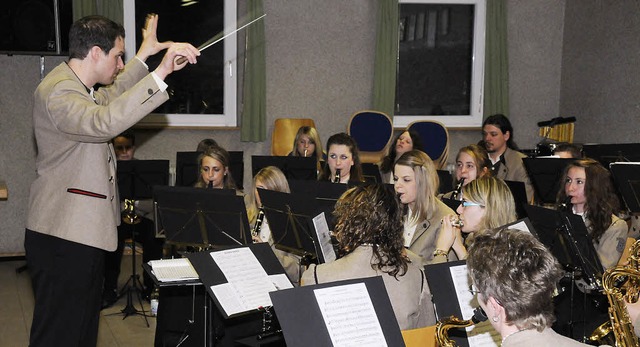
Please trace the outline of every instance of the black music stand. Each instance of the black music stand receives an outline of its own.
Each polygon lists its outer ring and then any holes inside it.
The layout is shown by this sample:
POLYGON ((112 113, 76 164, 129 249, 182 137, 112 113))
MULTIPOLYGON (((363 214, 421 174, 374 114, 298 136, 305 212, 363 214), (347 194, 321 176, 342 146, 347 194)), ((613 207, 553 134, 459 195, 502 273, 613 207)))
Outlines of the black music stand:
POLYGON ((294 180, 289 180, 289 185, 292 193, 297 194, 304 194, 315 198, 317 208, 314 215, 324 212, 330 229, 332 230, 334 226, 334 219, 333 212, 336 202, 345 191, 355 185, 351 182, 344 184, 334 183, 327 181, 294 180))
MULTIPOLYGON (((180 186, 193 187, 198 179, 199 172, 198 157, 202 152, 191 151, 186 152, 176 152, 176 181, 175 186, 180 186)), ((243 155, 243 151, 229 151, 230 160, 229 169, 238 189, 243 189, 244 164, 243 155)))
POLYGON ((314 262, 325 263, 325 258, 322 251, 319 239, 312 221, 313 217, 317 215, 317 207, 315 199, 311 196, 307 194, 284 193, 275 191, 259 189, 259 193, 265 214, 269 224, 274 242, 275 248, 292 253, 301 257, 301 265, 307 265, 314 262))
POLYGON ((230 245, 242 245, 251 243, 250 230, 243 197, 237 195, 233 189, 203 189, 188 187, 154 187, 154 195, 160 220, 164 228, 167 242, 200 247, 207 249, 214 247, 230 245))
POLYGON ((640 162, 626 163, 619 162, 610 164, 610 169, 616 186, 621 195, 625 205, 627 206, 629 213, 635 214, 640 213, 640 162))
POLYGON ((278 167, 284 174, 287 179, 304 180, 317 180, 317 157, 285 156, 264 156, 252 155, 252 176, 255 176, 262 168, 270 166, 278 167))
POLYGON ((600 162, 605 168, 609 168, 610 164, 614 162, 636 162, 640 161, 640 143, 622 143, 618 144, 583 144, 583 152, 585 157, 592 158, 600 162))
POLYGON ((517 218, 522 218, 526 217, 526 212, 524 206, 528 204, 528 201, 524 182, 516 181, 512 181, 504 180, 505 184, 507 185, 511 192, 513 197, 516 210, 517 218))
POLYGON ((437 170, 437 173, 439 178, 439 182, 438 193, 440 194, 444 194, 453 191, 453 177, 451 173, 449 171, 445 170, 437 170))
POLYGON ((532 183, 535 192, 540 202, 546 204, 555 204, 557 195, 560 188, 563 187, 564 182, 561 182, 565 168, 576 159, 554 158, 523 158, 523 162, 532 183))
POLYGON ((373 163, 361 163, 362 170, 363 176, 366 182, 371 183, 383 183, 378 165, 373 163))
MULTIPOLYGON (((169 180, 169 160, 130 160, 128 161, 118 161, 117 166, 117 174, 119 195, 121 199, 133 200, 148 199, 152 197, 152 186, 167 185, 169 180)), ((142 291, 143 285, 138 274, 136 273, 135 234, 135 224, 132 224, 132 270, 131 275, 118 295, 120 297, 126 293, 127 297, 127 304, 121 311, 124 315, 123 319, 129 316, 138 314, 143 316, 148 328, 149 325, 142 301, 142 291), (133 295, 137 296, 142 311, 138 311, 133 304, 133 295)), ((135 215, 135 208, 133 212, 135 215)))
POLYGON ((292 346, 332 346, 332 341, 318 302, 314 291, 332 287, 339 287, 361 283, 365 285, 386 342, 388 346, 404 346, 404 342, 383 281, 380 276, 347 280, 277 291, 270 293, 287 345, 292 346))

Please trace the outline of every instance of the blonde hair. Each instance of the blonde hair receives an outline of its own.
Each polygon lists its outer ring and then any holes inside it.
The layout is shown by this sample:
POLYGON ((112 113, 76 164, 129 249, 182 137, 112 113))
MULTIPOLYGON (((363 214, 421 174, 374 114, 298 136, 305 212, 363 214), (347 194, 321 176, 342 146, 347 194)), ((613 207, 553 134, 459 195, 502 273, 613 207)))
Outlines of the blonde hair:
POLYGON ((407 166, 411 168, 415 175, 416 187, 416 191, 415 211, 412 211, 413 215, 407 217, 413 220, 419 221, 431 219, 436 209, 436 205, 437 199, 436 195, 439 185, 439 178, 434 164, 430 157, 424 152, 417 150, 413 150, 403 154, 395 163, 394 168, 399 165, 407 166))
POLYGON ((493 177, 479 177, 462 188, 462 193, 465 200, 478 204, 484 207, 485 213, 480 223, 478 230, 498 228, 514 221, 517 219, 514 198, 509 188, 503 180, 493 177))
POLYGON ((230 164, 230 156, 228 152, 223 148, 219 146, 211 146, 198 156, 198 162, 199 172, 198 179, 194 186, 194 187, 199 188, 206 188, 208 184, 202 177, 202 162, 205 157, 210 157, 220 162, 226 170, 228 172, 224 175, 223 182, 223 189, 236 189, 235 181, 234 181, 229 168, 230 164))
POLYGON ((259 206, 257 206, 257 202, 255 194, 256 187, 258 180, 267 190, 271 190, 281 192, 290 193, 288 182, 283 172, 278 168, 274 166, 268 166, 261 169, 254 177, 252 182, 252 186, 246 196, 245 203, 246 201, 248 219, 251 224, 255 223, 258 212, 259 206))
POLYGON ((293 144, 293 148, 290 156, 302 156, 297 150, 297 144, 300 139, 302 135, 307 135, 311 141, 315 146, 315 155, 317 159, 317 170, 320 171, 321 167, 321 163, 323 159, 323 149, 320 137, 317 131, 314 127, 308 126, 301 126, 298 130, 294 139, 293 144))

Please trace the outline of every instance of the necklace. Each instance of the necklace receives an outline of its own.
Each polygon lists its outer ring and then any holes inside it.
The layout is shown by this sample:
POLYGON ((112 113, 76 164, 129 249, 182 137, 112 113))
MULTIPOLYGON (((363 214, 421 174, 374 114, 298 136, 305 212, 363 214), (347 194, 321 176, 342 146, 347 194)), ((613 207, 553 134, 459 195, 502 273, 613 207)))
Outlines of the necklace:
POLYGON ((516 331, 515 331, 509 334, 502 339, 501 345, 504 344, 504 343, 507 339, 508 338, 511 336, 526 330, 530 330, 528 329, 521 329, 516 331))

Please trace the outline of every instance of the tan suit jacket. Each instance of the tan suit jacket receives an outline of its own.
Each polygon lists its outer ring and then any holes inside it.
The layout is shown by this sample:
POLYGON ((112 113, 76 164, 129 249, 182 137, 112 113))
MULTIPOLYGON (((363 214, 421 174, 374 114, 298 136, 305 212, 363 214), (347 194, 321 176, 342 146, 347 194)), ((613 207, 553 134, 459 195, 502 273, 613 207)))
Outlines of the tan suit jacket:
MULTIPOLYGON (((447 205, 438 199, 436 201, 436 209, 431 219, 420 222, 417 226, 411 242, 408 249, 422 258, 423 266, 432 263, 438 234, 440 230, 442 218, 455 212, 447 206, 447 205)), ((448 257, 449 261, 454 261, 458 259, 453 250, 450 250, 448 257)))
POLYGON ((501 165, 495 177, 509 181, 518 181, 524 183, 528 202, 531 202, 534 196, 534 190, 523 163, 523 158, 526 158, 526 155, 514 150, 507 148, 503 155, 505 164, 501 165))
POLYGON ((82 83, 66 63, 62 63, 51 71, 40 84, 34 94, 33 122, 38 151, 36 162, 36 179, 31 185, 28 216, 26 225, 28 229, 74 242, 110 251, 116 250, 117 236, 116 226, 120 223, 119 197, 117 192, 115 152, 109 141, 118 134, 129 128, 168 99, 167 93, 160 91, 157 84, 142 62, 134 57, 112 85, 98 89, 95 93, 95 102, 82 83))
POLYGON ((314 273, 317 277, 317 283, 326 283, 349 279, 364 278, 376 276, 381 276, 388 294, 398 323, 401 330, 412 329, 435 324, 435 317, 430 290, 417 256, 408 251, 409 257, 412 261, 409 265, 407 273, 396 280, 394 277, 380 271, 374 270, 371 265, 373 254, 371 246, 360 245, 351 253, 333 262, 318 265, 312 264, 303 274, 301 281, 303 285, 311 285, 316 284, 314 273))

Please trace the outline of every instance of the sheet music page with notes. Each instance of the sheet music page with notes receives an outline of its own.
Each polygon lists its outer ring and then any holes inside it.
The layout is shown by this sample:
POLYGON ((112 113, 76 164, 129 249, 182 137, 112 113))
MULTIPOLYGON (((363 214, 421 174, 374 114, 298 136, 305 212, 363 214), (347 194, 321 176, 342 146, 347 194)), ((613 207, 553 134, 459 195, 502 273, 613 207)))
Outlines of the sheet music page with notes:
MULTIPOLYGON (((462 315, 462 319, 471 319, 474 309, 479 306, 476 296, 470 292, 470 287, 471 281, 468 275, 467 264, 450 267, 450 272, 454 285, 458 302, 462 315)), ((488 320, 466 328, 468 339, 469 347, 485 347, 493 346, 498 347, 501 343, 501 336, 491 325, 488 320)))
POLYGON ((154 260, 148 262, 152 269, 152 272, 160 282, 164 282, 185 281, 199 279, 198 273, 196 272, 191 263, 187 258, 178 258, 174 259, 168 259, 154 260))
POLYGON ((325 263, 332 262, 336 260, 336 255, 333 246, 331 242, 331 236, 324 212, 322 212, 313 218, 313 222, 321 248, 324 257, 325 263))
POLYGON ((211 252, 210 255, 224 274, 228 282, 220 285, 211 286, 211 289, 228 316, 234 314, 249 311, 261 307, 272 306, 268 292, 278 290, 266 272, 253 253, 249 248, 244 247, 220 251, 211 252))
POLYGON ((313 290, 332 342, 334 347, 355 346, 387 346, 383 332, 365 284, 361 283, 352 284, 313 290))

